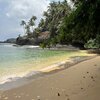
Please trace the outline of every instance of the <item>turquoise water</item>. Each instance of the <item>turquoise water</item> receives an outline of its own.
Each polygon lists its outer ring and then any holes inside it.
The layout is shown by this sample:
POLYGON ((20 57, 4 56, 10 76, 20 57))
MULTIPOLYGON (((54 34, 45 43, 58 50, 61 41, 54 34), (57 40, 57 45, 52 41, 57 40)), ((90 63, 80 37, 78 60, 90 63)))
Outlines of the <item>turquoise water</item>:
POLYGON ((28 72, 33 70, 34 69, 39 67, 39 63, 41 65, 44 61, 52 57, 59 56, 66 53, 65 51, 57 51, 45 50, 29 46, 19 47, 14 47, 13 45, 9 44, 0 44, 0 82, 2 82, 11 77, 20 77, 22 74, 22 76, 26 73, 24 72, 28 73, 28 72))

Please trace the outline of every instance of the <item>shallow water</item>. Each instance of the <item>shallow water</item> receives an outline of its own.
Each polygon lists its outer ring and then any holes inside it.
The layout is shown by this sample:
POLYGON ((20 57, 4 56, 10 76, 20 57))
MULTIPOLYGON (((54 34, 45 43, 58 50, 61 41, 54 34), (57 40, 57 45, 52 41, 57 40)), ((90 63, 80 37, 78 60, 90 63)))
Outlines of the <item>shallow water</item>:
POLYGON ((32 71, 38 70, 39 69, 50 65, 57 62, 58 61, 65 59, 71 52, 72 51, 66 51, 68 52, 64 51, 50 50, 44 50, 37 47, 31 46, 15 47, 11 44, 0 44, 0 83, 5 82, 3 81, 7 81, 7 79, 15 77, 22 77, 32 71), (61 57, 62 56, 64 57, 61 57))

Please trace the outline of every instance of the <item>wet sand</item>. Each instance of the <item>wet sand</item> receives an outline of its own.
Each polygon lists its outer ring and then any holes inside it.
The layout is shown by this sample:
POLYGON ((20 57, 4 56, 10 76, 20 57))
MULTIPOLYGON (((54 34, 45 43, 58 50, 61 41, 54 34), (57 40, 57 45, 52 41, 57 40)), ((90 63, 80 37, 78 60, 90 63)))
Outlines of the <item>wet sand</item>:
POLYGON ((89 59, 87 60, 74 65, 73 66, 63 70, 61 70, 57 72, 56 71, 51 74, 46 75, 43 77, 38 78, 27 84, 16 88, 0 92, 0 100, 99 100, 100 98, 100 63, 100 56, 98 56, 91 59, 89 59))

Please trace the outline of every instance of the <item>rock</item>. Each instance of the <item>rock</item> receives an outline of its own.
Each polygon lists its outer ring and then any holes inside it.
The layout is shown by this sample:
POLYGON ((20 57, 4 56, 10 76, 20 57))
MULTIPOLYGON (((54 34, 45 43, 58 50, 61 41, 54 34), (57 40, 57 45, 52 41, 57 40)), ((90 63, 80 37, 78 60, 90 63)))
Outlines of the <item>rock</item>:
POLYGON ((82 87, 81 90, 83 89, 82 87))
POLYGON ((93 76, 91 76, 91 79, 93 79, 93 76))
POLYGON ((58 96, 60 96, 60 93, 58 93, 58 96))

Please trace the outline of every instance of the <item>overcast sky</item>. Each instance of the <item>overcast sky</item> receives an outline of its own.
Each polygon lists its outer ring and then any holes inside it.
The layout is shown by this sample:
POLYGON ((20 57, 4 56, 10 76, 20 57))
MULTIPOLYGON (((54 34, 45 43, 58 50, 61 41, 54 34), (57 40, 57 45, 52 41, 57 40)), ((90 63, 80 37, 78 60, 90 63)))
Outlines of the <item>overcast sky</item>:
POLYGON ((4 39, 15 37, 19 35, 17 34, 23 34, 23 28, 20 26, 21 20, 26 20, 26 21, 33 15, 37 16, 38 20, 36 21, 38 22, 42 16, 43 12, 43 11, 47 10, 47 8, 48 4, 52 1, 64 1, 62 0, 0 0, 0 40, 6 40, 4 39))

